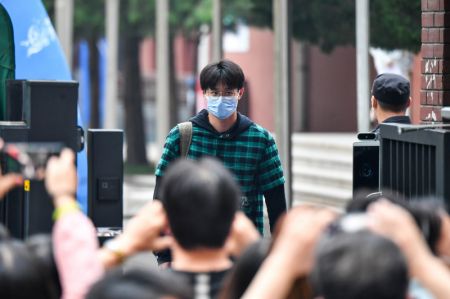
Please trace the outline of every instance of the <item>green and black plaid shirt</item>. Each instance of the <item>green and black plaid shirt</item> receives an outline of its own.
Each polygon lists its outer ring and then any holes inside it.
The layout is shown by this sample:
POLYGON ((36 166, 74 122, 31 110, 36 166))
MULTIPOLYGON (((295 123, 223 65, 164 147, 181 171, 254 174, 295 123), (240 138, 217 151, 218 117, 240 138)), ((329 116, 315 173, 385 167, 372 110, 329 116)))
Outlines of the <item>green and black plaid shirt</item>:
MULTIPOLYGON (((276 144, 272 136, 267 130, 252 122, 246 129, 233 136, 226 132, 222 134, 207 129, 193 122, 193 129, 192 140, 188 154, 188 158, 196 160, 204 156, 213 156, 221 160, 224 164, 234 175, 241 188, 243 195, 241 202, 241 209, 254 223, 262 235, 263 229, 263 193, 273 188, 283 184, 285 182, 276 144)), ((166 140, 162 156, 156 170, 156 176, 163 176, 166 168, 171 162, 180 156, 180 135, 177 125, 170 132, 166 140)), ((242 118, 248 119, 243 116, 239 116, 242 118)))

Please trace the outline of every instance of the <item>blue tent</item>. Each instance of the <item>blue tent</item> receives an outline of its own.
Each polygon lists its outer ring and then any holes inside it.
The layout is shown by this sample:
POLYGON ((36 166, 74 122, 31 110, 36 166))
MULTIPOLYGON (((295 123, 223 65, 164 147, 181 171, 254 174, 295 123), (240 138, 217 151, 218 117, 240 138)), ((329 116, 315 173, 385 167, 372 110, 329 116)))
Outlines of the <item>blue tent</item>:
MULTIPOLYGON (((0 0, 0 2, 6 10, 10 17, 13 28, 15 51, 15 79, 41 80, 72 80, 72 76, 62 49, 54 29, 41 0, 0 0)), ((78 154, 78 176, 79 180, 78 191, 78 200, 85 213, 87 210, 87 161, 86 152, 84 151, 78 154)), ((81 118, 78 114, 78 122, 81 126, 81 118)))

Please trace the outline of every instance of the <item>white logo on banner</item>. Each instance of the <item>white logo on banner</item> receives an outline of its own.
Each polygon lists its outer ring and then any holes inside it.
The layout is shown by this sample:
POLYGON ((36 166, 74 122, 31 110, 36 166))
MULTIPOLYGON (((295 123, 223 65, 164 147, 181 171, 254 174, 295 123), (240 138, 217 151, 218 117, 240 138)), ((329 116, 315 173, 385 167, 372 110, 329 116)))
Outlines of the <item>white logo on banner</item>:
POLYGON ((29 28, 27 34, 27 40, 21 41, 20 45, 27 48, 27 57, 29 57, 42 51, 44 48, 49 46, 56 38, 56 34, 51 24, 50 20, 47 16, 45 19, 38 20, 34 20, 32 25, 29 28))

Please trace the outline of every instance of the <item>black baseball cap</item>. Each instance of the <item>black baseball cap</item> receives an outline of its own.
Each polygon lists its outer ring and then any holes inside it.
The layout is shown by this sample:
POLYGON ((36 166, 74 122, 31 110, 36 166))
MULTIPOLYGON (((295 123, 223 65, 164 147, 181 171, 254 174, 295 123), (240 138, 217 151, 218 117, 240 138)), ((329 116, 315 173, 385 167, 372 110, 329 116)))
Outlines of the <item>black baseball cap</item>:
POLYGON ((396 74, 388 73, 384 73, 377 76, 374 81, 372 88, 372 94, 377 100, 381 102, 389 105, 398 106, 406 104, 410 96, 410 84, 408 80, 402 76, 396 74))

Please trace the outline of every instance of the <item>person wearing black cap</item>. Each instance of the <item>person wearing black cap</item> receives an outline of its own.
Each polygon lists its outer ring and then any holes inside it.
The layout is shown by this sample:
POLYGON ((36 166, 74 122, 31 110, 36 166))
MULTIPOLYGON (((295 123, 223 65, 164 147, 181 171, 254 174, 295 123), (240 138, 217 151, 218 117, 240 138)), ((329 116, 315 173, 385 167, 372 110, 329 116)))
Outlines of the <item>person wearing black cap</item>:
POLYGON ((379 127, 381 123, 395 123, 410 124, 411 122, 410 118, 406 115, 406 111, 411 102, 410 93, 410 84, 408 80, 399 75, 388 73, 377 75, 373 83, 372 90, 371 105, 375 114, 378 124, 376 128, 371 132, 378 134, 379 132, 379 127))

